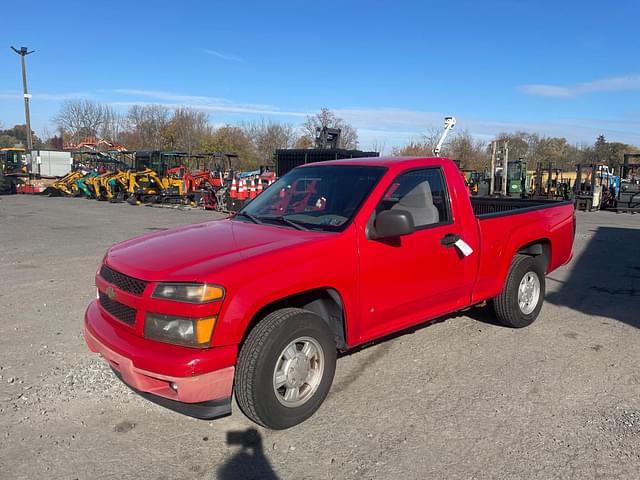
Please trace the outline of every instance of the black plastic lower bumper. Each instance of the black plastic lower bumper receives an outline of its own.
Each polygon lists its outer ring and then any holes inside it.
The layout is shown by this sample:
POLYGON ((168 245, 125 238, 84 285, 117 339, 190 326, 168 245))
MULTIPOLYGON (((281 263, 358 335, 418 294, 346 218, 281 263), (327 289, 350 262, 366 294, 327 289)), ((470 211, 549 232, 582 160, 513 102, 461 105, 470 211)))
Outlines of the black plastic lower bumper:
POLYGON ((227 416, 231 414, 231 397, 220 399, 196 403, 189 403, 181 402, 145 392, 136 389, 124 382, 119 372, 112 368, 116 376, 133 391, 148 400, 159 405, 179 413, 192 417, 205 420, 211 420, 227 416))

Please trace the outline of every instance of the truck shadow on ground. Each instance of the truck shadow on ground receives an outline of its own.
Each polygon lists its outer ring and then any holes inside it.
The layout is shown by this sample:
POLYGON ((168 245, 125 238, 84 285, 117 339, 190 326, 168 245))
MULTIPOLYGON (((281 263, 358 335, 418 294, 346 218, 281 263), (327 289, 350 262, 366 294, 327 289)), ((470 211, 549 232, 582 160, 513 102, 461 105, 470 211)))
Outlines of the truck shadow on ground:
POLYGON ((278 477, 264 453, 262 438, 258 431, 254 428, 250 428, 244 431, 228 431, 226 442, 228 446, 239 446, 240 448, 231 458, 218 468, 216 478, 223 480, 255 479, 278 480, 278 477))
POLYGON ((546 301, 559 306, 565 306, 585 314, 605 317, 623 322, 640 329, 640 229, 607 227, 599 227, 580 255, 572 260, 572 269, 567 281, 555 280, 553 272, 547 279, 547 290, 554 283, 559 284, 559 288, 546 294, 546 301))

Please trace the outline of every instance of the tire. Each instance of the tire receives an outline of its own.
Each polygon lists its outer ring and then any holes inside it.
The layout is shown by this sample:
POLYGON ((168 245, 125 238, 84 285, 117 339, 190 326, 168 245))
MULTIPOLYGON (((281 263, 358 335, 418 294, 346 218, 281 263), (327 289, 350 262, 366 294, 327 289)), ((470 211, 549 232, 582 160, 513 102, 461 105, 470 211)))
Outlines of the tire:
POLYGON ((251 331, 241 349, 238 358, 234 389, 237 403, 245 415, 259 425, 276 430, 289 428, 302 422, 311 416, 320 407, 327 395, 334 377, 336 362, 336 347, 333 334, 322 318, 309 311, 297 308, 284 308, 271 313, 261 320, 251 331), (305 363, 304 351, 315 352, 309 361, 305 363), (276 389, 283 378, 287 379, 287 383, 276 389), (297 401, 293 398, 296 391, 300 394, 297 401), (291 395, 288 400, 284 395, 291 390, 291 395), (279 382, 275 371, 281 372, 279 382), (294 351, 289 348, 295 340, 294 351), (289 354, 289 360, 285 355, 285 348, 289 354))
POLYGON ((502 324, 512 328, 521 328, 530 325, 537 317, 543 305, 545 292, 545 269, 542 261, 544 257, 540 256, 516 255, 513 260, 502 292, 493 301, 495 313, 502 324), (518 294, 523 282, 527 283, 522 297, 518 294), (535 286, 535 278, 538 282, 537 290, 535 286))
POLYGON ((8 176, 6 176, 0 173, 0 195, 5 195, 16 194, 17 190, 16 186, 17 184, 15 178, 8 176))

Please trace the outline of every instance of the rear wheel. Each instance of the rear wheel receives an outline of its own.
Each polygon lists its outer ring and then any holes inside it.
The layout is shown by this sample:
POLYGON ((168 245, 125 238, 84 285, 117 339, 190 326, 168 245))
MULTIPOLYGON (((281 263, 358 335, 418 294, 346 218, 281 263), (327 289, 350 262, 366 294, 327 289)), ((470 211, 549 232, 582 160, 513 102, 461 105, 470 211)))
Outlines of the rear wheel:
POLYGON ((236 399, 242 411, 253 421, 263 426, 274 429, 285 429, 300 423, 310 417, 320 406, 328 393, 334 376, 336 361, 336 346, 332 332, 322 318, 306 310, 295 308, 285 308, 271 313, 258 323, 249 334, 239 354, 235 382, 236 399))
POLYGON ((545 292, 545 278, 542 257, 534 257, 526 255, 516 255, 513 260, 502 293, 493 299, 495 313, 502 324, 514 328, 520 328, 530 325, 537 317, 543 305, 545 292))

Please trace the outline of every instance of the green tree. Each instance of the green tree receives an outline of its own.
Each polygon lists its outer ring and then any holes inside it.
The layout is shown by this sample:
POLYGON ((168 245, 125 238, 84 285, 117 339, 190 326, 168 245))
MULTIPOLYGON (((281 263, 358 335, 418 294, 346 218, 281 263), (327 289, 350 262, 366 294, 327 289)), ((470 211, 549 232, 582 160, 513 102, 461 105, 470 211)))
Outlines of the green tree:
POLYGON ((183 151, 190 155, 201 151, 204 142, 211 130, 206 113, 191 108, 181 107, 175 110, 170 120, 161 131, 162 144, 164 149, 183 151))
POLYGON ((596 161, 608 163, 610 159, 610 152, 609 145, 604 135, 599 135, 594 144, 594 148, 593 148, 596 159, 596 161))
POLYGON ((204 140, 202 147, 202 151, 207 152, 215 152, 234 153, 238 155, 241 169, 252 170, 259 166, 259 161, 257 153, 251 140, 243 129, 235 126, 227 125, 216 130, 204 140))
MULTIPOLYGON (((11 128, 4 130, 0 130, 0 147, 2 148, 13 147, 17 145, 27 146, 27 129, 25 124, 18 124, 11 128)), ((42 142, 32 130, 32 137, 34 148, 41 148, 42 142)))
POLYGON ((9 148, 14 147, 21 144, 20 140, 13 136, 5 134, 1 132, 0 133, 0 148, 9 148))

